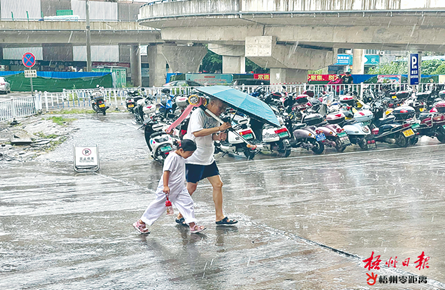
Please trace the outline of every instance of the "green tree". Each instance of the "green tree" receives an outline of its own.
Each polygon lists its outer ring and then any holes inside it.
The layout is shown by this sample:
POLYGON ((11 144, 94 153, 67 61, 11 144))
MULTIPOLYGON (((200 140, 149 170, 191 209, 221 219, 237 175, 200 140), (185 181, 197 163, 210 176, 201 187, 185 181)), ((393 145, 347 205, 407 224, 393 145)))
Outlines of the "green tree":
POLYGON ((379 65, 373 68, 369 69, 368 74, 393 75, 408 74, 408 68, 406 64, 406 62, 391 62, 389 63, 379 64, 379 65))
POLYGON ((203 58, 200 71, 203 72, 213 73, 222 71, 222 56, 215 53, 210 50, 208 50, 208 51, 204 58, 203 58))
MULTIPOLYGON (((369 69, 368 74, 396 74, 394 75, 403 74, 408 74, 408 65, 406 61, 401 61, 399 62, 393 62, 381 64, 374 68, 369 69)), ((421 71, 423 75, 441 74, 445 73, 444 69, 440 70, 438 69, 444 65, 445 65, 445 61, 439 60, 429 60, 425 61, 422 61, 421 71)))
POLYGON ((445 62, 441 60, 430 60, 426 61, 422 61, 422 67, 421 65, 422 74, 427 75, 436 74, 438 74, 434 72, 442 65, 445 64, 445 62))
MULTIPOLYGON (((208 51, 204 58, 203 58, 200 70, 202 72, 214 73, 217 72, 222 72, 222 56, 215 53, 210 50, 208 50, 208 51)), ((267 68, 262 68, 247 58, 245 60, 245 69, 247 73, 251 72, 252 71, 255 73, 269 73, 269 69, 267 68)))
POLYGON ((436 68, 436 70, 431 74, 445 74, 445 63, 442 64, 436 68))
POLYGON ((248 73, 252 71, 257 74, 265 73, 269 73, 270 71, 270 69, 266 68, 262 68, 249 59, 247 57, 245 60, 245 67, 246 73, 248 73))

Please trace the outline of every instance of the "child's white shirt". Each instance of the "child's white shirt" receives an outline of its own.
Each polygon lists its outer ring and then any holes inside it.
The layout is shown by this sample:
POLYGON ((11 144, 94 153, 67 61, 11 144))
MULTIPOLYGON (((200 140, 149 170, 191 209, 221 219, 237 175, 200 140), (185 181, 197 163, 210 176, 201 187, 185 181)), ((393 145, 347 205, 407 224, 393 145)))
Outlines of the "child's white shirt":
MULTIPOLYGON (((185 177, 185 159, 173 151, 171 151, 168 157, 165 159, 163 167, 163 173, 168 170, 170 173, 168 184, 171 194, 177 194, 182 191, 186 187, 185 182, 186 178, 185 177)), ((162 191, 164 186, 163 181, 163 177, 162 175, 158 185, 158 190, 162 191)))

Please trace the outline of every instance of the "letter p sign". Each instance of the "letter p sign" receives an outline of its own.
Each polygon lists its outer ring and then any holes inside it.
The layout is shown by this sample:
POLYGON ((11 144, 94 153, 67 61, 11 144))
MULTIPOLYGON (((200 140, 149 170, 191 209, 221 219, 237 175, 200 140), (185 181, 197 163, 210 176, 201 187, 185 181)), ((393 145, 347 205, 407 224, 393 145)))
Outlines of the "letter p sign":
POLYGON ((417 55, 411 55, 411 61, 412 67, 410 68, 414 69, 417 69, 418 60, 417 55))
POLYGON ((418 85, 419 83, 420 76, 419 73, 419 55, 417 54, 410 54, 409 70, 410 84, 411 85, 418 85))

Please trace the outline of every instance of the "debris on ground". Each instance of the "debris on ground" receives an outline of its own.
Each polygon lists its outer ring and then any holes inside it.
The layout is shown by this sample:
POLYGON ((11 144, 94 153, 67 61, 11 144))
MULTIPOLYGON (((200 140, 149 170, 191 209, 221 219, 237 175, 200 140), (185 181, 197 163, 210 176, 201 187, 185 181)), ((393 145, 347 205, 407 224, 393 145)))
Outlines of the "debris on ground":
MULTIPOLYGON (((0 162, 9 161, 16 161, 21 162, 30 161, 42 154, 53 149, 58 145, 64 142, 68 137, 76 128, 72 126, 70 122, 57 122, 50 118, 40 115, 25 118, 19 121, 15 120, 12 122, 0 122, 0 162)), ((73 119, 68 119, 72 122, 73 119)))

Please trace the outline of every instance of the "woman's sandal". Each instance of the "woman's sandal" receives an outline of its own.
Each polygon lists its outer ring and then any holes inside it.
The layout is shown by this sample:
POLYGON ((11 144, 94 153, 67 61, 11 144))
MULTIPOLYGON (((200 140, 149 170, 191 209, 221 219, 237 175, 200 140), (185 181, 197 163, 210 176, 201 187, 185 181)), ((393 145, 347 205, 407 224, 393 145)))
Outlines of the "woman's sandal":
POLYGON ((204 226, 200 226, 196 225, 192 227, 190 227, 190 233, 193 233, 191 234, 196 233, 194 234, 199 233, 206 229, 204 226))
POLYGON ((187 227, 189 226, 185 221, 184 217, 183 217, 179 219, 176 218, 175 221, 177 223, 187 227))
POLYGON ((222 220, 215 222, 217 225, 232 225, 238 223, 238 221, 236 220, 229 220, 228 217, 223 218, 222 220))

